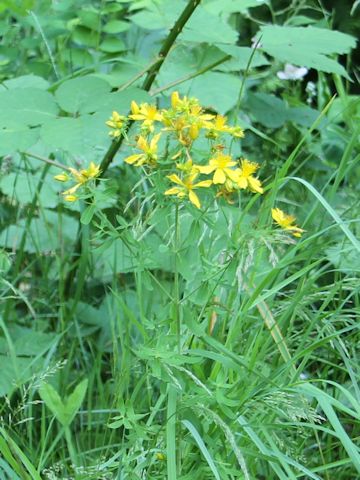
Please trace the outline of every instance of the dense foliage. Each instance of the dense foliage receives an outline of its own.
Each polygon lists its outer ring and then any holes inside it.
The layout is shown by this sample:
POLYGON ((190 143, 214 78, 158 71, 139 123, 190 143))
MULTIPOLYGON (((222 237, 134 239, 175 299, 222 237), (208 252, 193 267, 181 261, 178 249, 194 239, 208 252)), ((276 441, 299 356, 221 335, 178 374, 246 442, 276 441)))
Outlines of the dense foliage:
POLYGON ((360 474, 359 424, 360 204, 360 100, 356 90, 359 73, 355 51, 360 11, 360 2, 336 2, 264 0, 97 0, 2 0, 0 4, 0 479, 154 479, 183 480, 358 479, 360 474))

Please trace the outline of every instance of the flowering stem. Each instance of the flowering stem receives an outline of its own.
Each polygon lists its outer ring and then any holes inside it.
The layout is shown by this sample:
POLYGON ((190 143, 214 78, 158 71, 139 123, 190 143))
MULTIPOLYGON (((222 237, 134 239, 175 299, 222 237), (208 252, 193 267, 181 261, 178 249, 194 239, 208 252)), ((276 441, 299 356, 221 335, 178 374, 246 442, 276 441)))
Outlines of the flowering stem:
MULTIPOLYGON (((175 23, 164 42, 159 52, 156 62, 150 66, 148 73, 142 85, 142 90, 149 91, 155 80, 158 73, 168 54, 176 39, 183 29, 186 23, 199 4, 201 0, 190 0, 180 16, 175 23)), ((125 136, 121 136, 116 140, 112 142, 101 163, 100 169, 101 171, 100 175, 103 176, 123 142, 125 136)), ((127 126, 127 132, 133 123, 133 122, 129 122, 127 126)))
MULTIPOLYGON (((173 26, 163 44, 159 52, 156 62, 150 65, 147 75, 143 83, 142 87, 145 91, 149 91, 163 63, 176 39, 183 29, 186 23, 199 4, 201 0, 189 0, 187 5, 173 26)), ((133 122, 129 121, 123 135, 112 142, 107 152, 106 152, 100 165, 100 174, 95 181, 97 181, 105 174, 114 157, 120 148, 127 132, 130 128, 133 122)), ((73 265, 65 281, 64 295, 68 296, 71 290, 71 286, 76 275, 77 267, 73 265)), ((81 253, 80 231, 79 231, 78 240, 75 246, 74 258, 77 258, 81 253)), ((80 224, 79 230, 82 230, 80 224)))
POLYGON ((179 307, 180 309, 180 298, 179 283, 178 260, 178 254, 180 241, 179 218, 179 205, 180 204, 176 203, 175 210, 175 232, 174 243, 175 261, 174 284, 174 300, 175 326, 177 339, 177 343, 178 353, 182 352, 181 351, 181 321, 179 307))
POLYGON ((56 167, 63 170, 68 171, 70 171, 70 168, 67 166, 61 163, 55 161, 48 158, 44 157, 28 152, 19 152, 22 154, 29 157, 37 159, 43 162, 56 167))

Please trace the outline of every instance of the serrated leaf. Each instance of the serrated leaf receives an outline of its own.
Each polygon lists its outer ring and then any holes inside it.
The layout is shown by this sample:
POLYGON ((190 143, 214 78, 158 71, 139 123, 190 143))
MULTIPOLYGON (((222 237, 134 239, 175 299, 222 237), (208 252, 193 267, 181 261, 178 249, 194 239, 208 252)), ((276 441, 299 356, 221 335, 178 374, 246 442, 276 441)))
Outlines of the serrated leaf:
POLYGON ((333 31, 314 27, 299 27, 269 26, 262 26, 260 31, 262 48, 265 52, 281 61, 330 73, 336 73, 348 77, 347 73, 341 64, 326 55, 349 53, 356 44, 355 38, 351 36, 337 31, 333 31))

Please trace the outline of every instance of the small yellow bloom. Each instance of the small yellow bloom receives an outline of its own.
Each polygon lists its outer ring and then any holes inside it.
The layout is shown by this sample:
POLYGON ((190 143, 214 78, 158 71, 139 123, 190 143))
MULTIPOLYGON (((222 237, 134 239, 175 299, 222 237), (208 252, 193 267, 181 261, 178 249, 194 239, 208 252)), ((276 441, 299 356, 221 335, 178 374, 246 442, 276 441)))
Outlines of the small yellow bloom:
POLYGON ((97 177, 100 173, 100 167, 98 166, 93 162, 92 161, 87 169, 83 169, 79 171, 73 168, 69 168, 70 171, 75 179, 78 183, 83 184, 92 179, 97 177))
POLYGON ((206 136, 209 138, 216 139, 219 135, 219 133, 227 133, 235 137, 239 138, 244 137, 244 132, 240 126, 232 127, 227 124, 227 117, 221 115, 217 115, 213 121, 205 123, 204 127, 210 131, 206 136))
MULTIPOLYGON (((93 162, 92 161, 87 169, 77 170, 73 168, 68 168, 77 183, 62 193, 66 201, 73 202, 79 198, 74 194, 79 188, 89 181, 97 177, 100 173, 100 167, 93 162)), ((66 181, 71 178, 66 174, 61 174, 55 177, 58 181, 66 181), (66 177, 66 180, 62 179, 66 177), (60 178, 56 177, 62 177, 60 178)))
POLYGON ((134 100, 131 103, 131 108, 132 114, 128 116, 131 120, 142 121, 142 126, 147 128, 151 131, 155 130, 153 125, 155 121, 162 121, 162 115, 157 109, 155 105, 151 105, 144 103, 139 106, 137 104, 134 100))
POLYGON ((211 186, 212 182, 211 180, 201 181, 195 184, 194 182, 200 173, 196 172, 186 176, 183 180, 178 177, 178 175, 174 174, 167 176, 171 181, 180 186, 176 187, 173 187, 164 192, 165 195, 175 195, 180 198, 188 197, 191 203, 199 209, 201 208, 200 200, 194 191, 194 189, 201 188, 207 188, 211 186))
POLYGON ((156 164, 158 157, 157 153, 158 147, 158 142, 161 136, 161 132, 152 138, 149 143, 143 136, 139 136, 137 143, 137 148, 143 151, 145 153, 131 155, 124 160, 126 163, 137 166, 141 166, 145 164, 152 165, 156 164))
POLYGON ((290 232, 293 236, 297 237, 301 237, 302 234, 305 230, 302 229, 296 225, 294 225, 295 220, 296 220, 294 216, 290 215, 287 214, 280 209, 278 208, 273 208, 271 212, 272 212, 272 217, 275 222, 283 229, 290 232))
POLYGON ((259 179, 252 175, 259 169, 259 164, 251 162, 244 158, 241 162, 241 167, 238 171, 238 176, 236 182, 239 188, 244 189, 248 188, 253 192, 263 194, 263 189, 261 183, 259 179))
POLYGON ((53 177, 58 181, 63 182, 67 182, 70 178, 70 176, 66 173, 64 172, 55 176, 53 177))
POLYGON ((121 130, 124 125, 126 118, 125 116, 119 115, 119 113, 115 111, 113 111, 111 116, 109 120, 105 122, 107 126, 108 126, 113 129, 109 134, 111 136, 115 138, 120 136, 121 134, 121 130))
POLYGON ((70 202, 74 202, 78 200, 78 196, 74 195, 65 195, 64 198, 64 200, 70 202))
POLYGON ((214 172, 213 181, 214 184, 224 184, 228 178, 233 181, 237 181, 237 171, 231 168, 236 165, 231 156, 219 152, 209 161, 209 165, 203 166, 197 166, 200 173, 207 174, 214 172))
POLYGON ((156 459, 160 461, 164 461, 166 458, 166 456, 161 452, 157 452, 156 455, 156 459))

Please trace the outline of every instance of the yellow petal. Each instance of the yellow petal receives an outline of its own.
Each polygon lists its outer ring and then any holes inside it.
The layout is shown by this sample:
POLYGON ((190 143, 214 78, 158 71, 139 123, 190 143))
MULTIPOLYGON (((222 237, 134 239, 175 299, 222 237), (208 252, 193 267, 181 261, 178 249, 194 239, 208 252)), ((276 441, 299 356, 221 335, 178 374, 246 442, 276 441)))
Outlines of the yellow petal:
POLYGON ((128 116, 130 117, 129 118, 133 120, 137 120, 140 121, 145 119, 144 115, 140 114, 132 114, 128 116))
POLYGON ((63 192, 61 193, 64 195, 73 195, 81 185, 79 182, 78 184, 77 184, 63 192))
POLYGON ((148 142, 147 141, 143 136, 139 136, 137 143, 137 147, 142 150, 145 151, 149 148, 148 142))
POLYGON ((184 186, 184 182, 177 176, 179 175, 173 174, 169 175, 166 177, 168 178, 173 182, 179 185, 184 186))
POLYGON ((54 180, 55 179, 58 181, 62 182, 66 182, 71 178, 65 173, 61 173, 61 174, 54 176, 54 180))
POLYGON ((246 178, 240 175, 237 179, 236 182, 239 188, 244 189, 246 189, 248 186, 248 182, 246 178))
POLYGON ((164 192, 164 195, 176 195, 182 192, 181 188, 179 187, 173 187, 169 189, 164 192))
POLYGON ((209 165, 204 166, 196 165, 195 166, 201 174, 208 174, 212 173, 215 169, 216 167, 209 165))
POLYGON ((264 191, 261 185, 261 181, 256 178, 251 176, 248 178, 248 182, 251 190, 258 193, 262 194, 264 191))
POLYGON ((201 208, 201 205, 198 197, 195 192, 191 191, 189 193, 189 198, 190 202, 194 205, 199 209, 201 208))
POLYGON ((64 198, 65 201, 72 202, 74 202, 79 199, 78 198, 76 195, 65 195, 64 198))
POLYGON ((140 109, 136 102, 134 101, 132 101, 131 104, 131 112, 134 114, 138 114, 140 110, 140 109))
POLYGON ((213 183, 216 184, 224 184, 226 180, 226 176, 223 170, 221 169, 217 169, 215 172, 213 179, 213 183))
POLYGON ((171 93, 171 104, 173 109, 176 109, 180 102, 179 92, 175 91, 171 93))
POLYGON ((150 142, 150 148, 151 150, 155 150, 158 142, 161 136, 161 133, 158 133, 158 134, 154 136, 150 142))
POLYGON ((206 188, 210 187, 213 183, 213 181, 211 180, 207 180, 199 182, 192 186, 195 188, 197 188, 201 187, 206 188))
POLYGON ((124 158, 124 162, 128 163, 129 164, 133 164, 139 160, 143 158, 144 158, 144 154, 135 154, 130 156, 125 159, 124 158))

